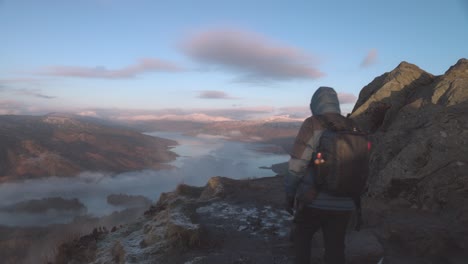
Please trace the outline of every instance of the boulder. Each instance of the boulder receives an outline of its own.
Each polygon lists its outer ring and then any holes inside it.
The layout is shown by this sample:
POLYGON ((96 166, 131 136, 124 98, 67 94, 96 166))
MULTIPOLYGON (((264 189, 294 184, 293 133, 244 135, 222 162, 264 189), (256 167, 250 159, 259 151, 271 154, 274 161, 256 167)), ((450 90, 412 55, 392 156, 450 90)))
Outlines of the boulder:
POLYGON ((347 235, 346 246, 346 251, 347 263, 351 264, 372 263, 376 263, 383 257, 384 253, 384 249, 382 245, 373 231, 369 229, 365 230, 358 231, 353 231, 347 235))

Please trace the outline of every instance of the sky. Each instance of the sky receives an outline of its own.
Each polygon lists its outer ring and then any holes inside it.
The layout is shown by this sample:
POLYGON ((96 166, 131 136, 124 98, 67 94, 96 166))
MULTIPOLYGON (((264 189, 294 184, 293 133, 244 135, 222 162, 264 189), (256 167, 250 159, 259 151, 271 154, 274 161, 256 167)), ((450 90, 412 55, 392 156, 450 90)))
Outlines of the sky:
POLYGON ((166 1, 132 0, 0 0, 0 114, 29 114, 38 115, 50 112, 66 112, 99 117, 126 118, 148 118, 161 115, 198 114, 243 119, 264 115, 288 114, 297 117, 308 115, 308 106, 313 93, 319 86, 331 86, 338 92, 344 114, 351 111, 361 89, 376 77, 395 68, 402 60, 412 63, 435 75, 442 74, 459 59, 468 57, 468 0, 396 0, 390 1, 368 0, 307 0, 263 1, 176 0, 166 1))

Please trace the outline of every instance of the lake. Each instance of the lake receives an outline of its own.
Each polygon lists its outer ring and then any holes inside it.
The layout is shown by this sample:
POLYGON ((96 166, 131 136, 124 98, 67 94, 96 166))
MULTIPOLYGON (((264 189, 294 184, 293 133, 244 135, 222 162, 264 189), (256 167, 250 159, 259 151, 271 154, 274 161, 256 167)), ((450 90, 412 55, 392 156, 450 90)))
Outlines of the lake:
MULTIPOLYGON (((238 179, 272 176, 276 174, 268 169, 263 169, 259 167, 268 167, 274 164, 284 162, 289 159, 289 155, 267 153, 258 150, 269 146, 263 144, 229 141, 222 137, 206 135, 189 136, 178 133, 162 132, 155 132, 146 134, 176 140, 179 144, 171 149, 181 157, 170 163, 178 168, 170 170, 151 170, 135 171, 118 174, 111 174, 100 172, 84 172, 75 177, 52 177, 21 182, 5 183, 0 185, 0 208, 20 201, 50 197, 77 198, 86 206, 89 214, 95 216, 103 216, 122 209, 108 204, 106 200, 108 195, 120 193, 134 195, 142 195, 156 201, 161 193, 174 190, 177 185, 181 183, 197 186, 204 186, 208 179, 214 176, 223 176, 238 179)), ((74 216, 69 214, 52 212, 41 214, 15 214, 0 212, 0 225, 30 226, 35 225, 45 225, 53 223, 65 223, 71 221, 74 216)))

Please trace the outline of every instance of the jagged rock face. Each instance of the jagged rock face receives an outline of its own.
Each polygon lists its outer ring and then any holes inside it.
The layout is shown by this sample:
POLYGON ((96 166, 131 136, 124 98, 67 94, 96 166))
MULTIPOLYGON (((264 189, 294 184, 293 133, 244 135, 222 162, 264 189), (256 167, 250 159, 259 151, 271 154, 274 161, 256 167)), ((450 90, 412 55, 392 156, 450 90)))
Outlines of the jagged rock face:
MULTIPOLYGON (((402 63, 396 69, 377 78, 362 90, 357 104, 351 116, 365 129, 372 133, 373 149, 371 155, 369 193, 378 198, 404 201, 405 206, 435 213, 454 223, 453 228, 468 226, 468 63, 468 59, 461 59, 443 75, 435 77, 408 63, 402 63)), ((466 239, 461 239, 458 246, 466 249, 466 239)))
POLYGON ((397 68, 376 78, 368 85, 361 90, 358 100, 352 112, 352 117, 361 125, 364 130, 373 132, 378 128, 392 122, 395 116, 402 107, 409 103, 411 96, 415 91, 432 83, 434 79, 432 75, 422 70, 416 66, 403 61, 397 68))

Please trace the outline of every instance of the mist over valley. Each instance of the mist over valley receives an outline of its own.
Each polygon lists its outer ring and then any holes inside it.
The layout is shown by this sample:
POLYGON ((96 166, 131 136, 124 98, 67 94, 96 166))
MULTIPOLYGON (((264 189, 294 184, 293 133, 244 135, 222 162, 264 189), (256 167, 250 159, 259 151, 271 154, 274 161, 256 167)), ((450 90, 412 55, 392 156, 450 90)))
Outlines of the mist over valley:
MULTIPOLYGON (((240 130, 225 133, 205 128, 213 124, 194 122, 180 126, 178 121, 167 121, 158 124, 159 132, 143 132, 155 128, 155 122, 137 126, 132 124, 65 114, 50 114, 45 116, 0 116, 0 137, 4 147, 0 152, 2 168, 0 191, 0 232, 2 236, 0 243, 0 255, 14 259, 20 256, 25 263, 34 263, 39 255, 48 259, 57 245, 73 237, 85 234, 100 226, 110 228, 135 221, 165 192, 169 192, 181 184, 203 186, 212 176, 223 176, 235 179, 257 178, 276 175, 270 168, 273 164, 285 162, 289 157, 280 144, 273 145, 254 131, 264 126, 264 122, 249 122, 250 133, 240 140, 240 130), (109 167, 111 162, 117 162, 117 166, 109 167), (26 255, 22 249, 27 249, 26 255)), ((293 131, 288 140, 294 139, 293 131)), ((264 138, 271 140, 272 136, 264 138)))
MULTIPOLYGON (((244 141, 255 141, 253 142, 243 142, 227 136, 234 135, 238 138, 242 134, 239 130, 223 135, 215 135, 161 131, 144 133, 144 136, 153 138, 165 144, 155 147, 154 152, 161 153, 167 152, 177 159, 163 163, 162 169, 153 169, 149 167, 144 169, 127 171, 119 173, 107 171, 105 166, 100 170, 90 170, 82 171, 74 175, 61 175, 58 170, 55 175, 37 175, 33 178, 17 176, 19 180, 7 181, 0 185, 0 225, 17 226, 46 226, 50 224, 67 223, 79 216, 88 215, 94 217, 101 217, 131 207, 129 204, 117 206, 108 203, 108 197, 112 195, 126 195, 141 196, 153 201, 157 200, 160 194, 174 189, 178 184, 183 183, 198 186, 204 185, 211 176, 223 176, 236 179, 265 177, 275 175, 272 171, 268 169, 271 165, 287 161, 288 156, 281 146, 263 143, 259 140, 262 133, 253 136, 254 132, 251 128, 250 137, 244 137, 244 141), (20 203, 30 203, 29 207, 34 206, 34 201, 42 201, 43 205, 53 197, 61 198, 65 201, 75 199, 84 205, 84 209, 75 212, 53 207, 39 211, 31 210, 21 211, 4 209, 11 208, 20 203)), ((69 123, 81 125, 83 121, 72 117, 61 117, 60 127, 55 127, 57 135, 62 130, 71 130, 69 123)), ((29 152, 26 154, 39 156, 50 153, 49 149, 43 148, 41 152, 29 152)), ((71 142, 68 152, 85 151, 81 145, 77 151, 72 148, 77 143, 71 142)), ((41 119, 48 121, 53 120, 57 123, 58 118, 56 113, 53 118, 49 116, 41 119)), ((129 158, 132 154, 132 150, 128 149, 125 154, 129 158)), ((80 130, 87 130, 79 127, 77 134, 85 134, 80 130)), ((86 137, 95 137, 93 133, 88 132, 86 137)), ((127 144, 125 139, 121 139, 120 145, 127 144)), ((27 140, 32 141, 37 137, 31 136, 27 140)), ((151 152, 151 148, 146 146, 145 151, 151 152)), ((110 129, 108 125, 104 126, 100 124, 104 129, 110 129)), ((29 117, 35 122, 39 118, 29 117)), ((38 144, 45 142, 37 139, 38 144)), ((256 122, 256 126, 265 126, 256 122)), ((22 138, 24 133, 16 136, 22 138)), ((111 148, 119 148, 117 144, 111 148)), ((86 142, 86 138, 79 141, 86 142)), ((226 124, 228 129, 232 126, 226 124)))

